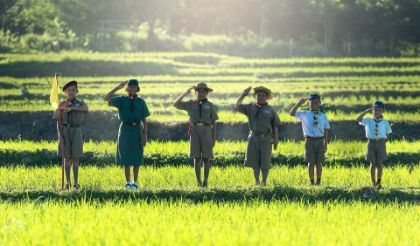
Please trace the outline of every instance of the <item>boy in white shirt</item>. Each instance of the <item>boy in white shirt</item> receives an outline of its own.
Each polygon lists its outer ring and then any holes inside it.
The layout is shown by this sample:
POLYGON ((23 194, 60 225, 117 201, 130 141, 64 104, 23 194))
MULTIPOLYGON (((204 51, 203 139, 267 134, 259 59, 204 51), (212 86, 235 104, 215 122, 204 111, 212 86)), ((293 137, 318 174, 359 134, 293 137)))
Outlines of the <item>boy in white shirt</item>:
POLYGON ((303 134, 305 139, 305 160, 308 164, 308 172, 311 185, 321 185, 322 168, 322 164, 325 160, 325 153, 327 150, 328 140, 328 136, 330 125, 325 113, 319 111, 321 102, 319 94, 311 94, 309 98, 303 98, 291 109, 290 114, 302 123, 303 134), (298 108, 307 101, 309 101, 310 110, 303 110, 296 112, 298 108), (317 181, 314 183, 314 167, 316 166, 317 181))
POLYGON ((383 114, 385 106, 383 102, 379 101, 375 101, 371 108, 368 109, 361 113, 356 119, 359 124, 365 127, 366 134, 366 138, 368 139, 366 155, 366 160, 370 161, 370 172, 371 176, 372 184, 374 188, 381 188, 382 168, 383 161, 387 160, 386 144, 387 136, 388 134, 392 133, 391 127, 389 122, 383 118, 383 114), (363 118, 368 112, 372 112, 373 117, 367 117, 363 118), (377 169, 377 180, 375 180, 375 172, 377 169))

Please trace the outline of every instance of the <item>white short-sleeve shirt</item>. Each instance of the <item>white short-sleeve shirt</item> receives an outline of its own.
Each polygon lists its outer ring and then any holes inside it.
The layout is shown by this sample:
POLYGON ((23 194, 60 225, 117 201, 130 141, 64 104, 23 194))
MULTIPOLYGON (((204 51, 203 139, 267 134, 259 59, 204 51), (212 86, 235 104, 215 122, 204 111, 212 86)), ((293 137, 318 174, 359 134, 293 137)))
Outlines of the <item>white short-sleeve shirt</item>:
MULTIPOLYGON (((366 137, 366 138, 371 139, 376 139, 375 131, 376 125, 375 119, 370 117, 365 117, 359 124, 365 127, 366 137)), ((388 134, 392 133, 392 130, 389 121, 388 121, 384 119, 380 119, 378 126, 378 139, 386 139, 388 134)))
POLYGON ((321 112, 317 112, 318 118, 318 122, 317 126, 314 126, 314 112, 313 112, 309 110, 302 110, 298 112, 296 112, 295 117, 297 120, 301 121, 302 124, 303 134, 305 137, 324 137, 324 130, 326 129, 330 129, 330 125, 325 113, 321 112))

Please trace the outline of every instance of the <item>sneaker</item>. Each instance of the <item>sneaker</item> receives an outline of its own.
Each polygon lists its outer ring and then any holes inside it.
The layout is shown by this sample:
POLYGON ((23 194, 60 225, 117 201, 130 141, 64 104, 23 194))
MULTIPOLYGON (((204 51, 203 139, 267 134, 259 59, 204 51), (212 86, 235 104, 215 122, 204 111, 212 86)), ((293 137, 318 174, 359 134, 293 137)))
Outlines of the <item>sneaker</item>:
POLYGON ((131 183, 126 183, 125 186, 126 189, 128 190, 132 189, 132 187, 131 183))
POLYGON ((69 190, 70 188, 70 183, 69 185, 68 183, 64 185, 63 190, 69 190))
POLYGON ((80 185, 79 184, 75 184, 74 186, 73 184, 73 189, 78 190, 80 189, 80 185))
POLYGON ((137 182, 133 182, 132 184, 131 182, 131 189, 135 189, 134 190, 138 189, 138 185, 137 182))
POLYGON ((207 188, 208 186, 208 181, 203 181, 202 186, 203 188, 207 188))

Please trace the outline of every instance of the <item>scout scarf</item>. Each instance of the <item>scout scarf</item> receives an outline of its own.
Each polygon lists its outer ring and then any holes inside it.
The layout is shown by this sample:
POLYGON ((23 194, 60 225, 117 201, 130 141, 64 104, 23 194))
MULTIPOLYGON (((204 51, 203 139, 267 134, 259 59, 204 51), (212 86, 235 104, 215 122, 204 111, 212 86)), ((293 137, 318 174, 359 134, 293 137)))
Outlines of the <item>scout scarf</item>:
POLYGON ((136 95, 132 96, 129 96, 130 102, 130 108, 131 112, 134 112, 134 104, 135 98, 138 96, 136 95))
POLYGON ((257 103, 255 104, 257 108, 256 116, 258 116, 261 108, 264 106, 268 105, 268 103, 260 104, 257 103))
POLYGON ((318 116, 319 110, 315 110, 311 111, 313 112, 313 123, 314 127, 317 127, 318 125, 318 116))
POLYGON ((202 105, 203 103, 208 101, 208 99, 206 98, 202 100, 197 100, 197 102, 199 106, 199 110, 200 120, 202 116, 202 105))
POLYGON ((377 141, 379 138, 379 125, 382 119, 381 118, 379 119, 374 119, 375 123, 375 137, 377 141))

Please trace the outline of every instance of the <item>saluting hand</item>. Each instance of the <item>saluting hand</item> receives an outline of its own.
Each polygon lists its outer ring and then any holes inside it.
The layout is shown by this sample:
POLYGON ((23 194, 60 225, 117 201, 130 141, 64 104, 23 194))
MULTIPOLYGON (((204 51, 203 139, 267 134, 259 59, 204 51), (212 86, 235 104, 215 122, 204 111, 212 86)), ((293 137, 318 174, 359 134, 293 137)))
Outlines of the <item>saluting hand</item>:
POLYGON ((188 88, 185 94, 187 94, 191 93, 192 90, 196 88, 193 86, 189 88, 188 88))
POLYGON ((298 103, 299 105, 303 105, 307 100, 306 98, 301 98, 298 103))
POLYGON ((129 81, 124 81, 120 83, 117 87, 117 89, 123 89, 126 85, 128 82, 129 81))
POLYGON ((244 90, 243 93, 244 96, 247 96, 252 89, 252 86, 250 86, 244 90))

